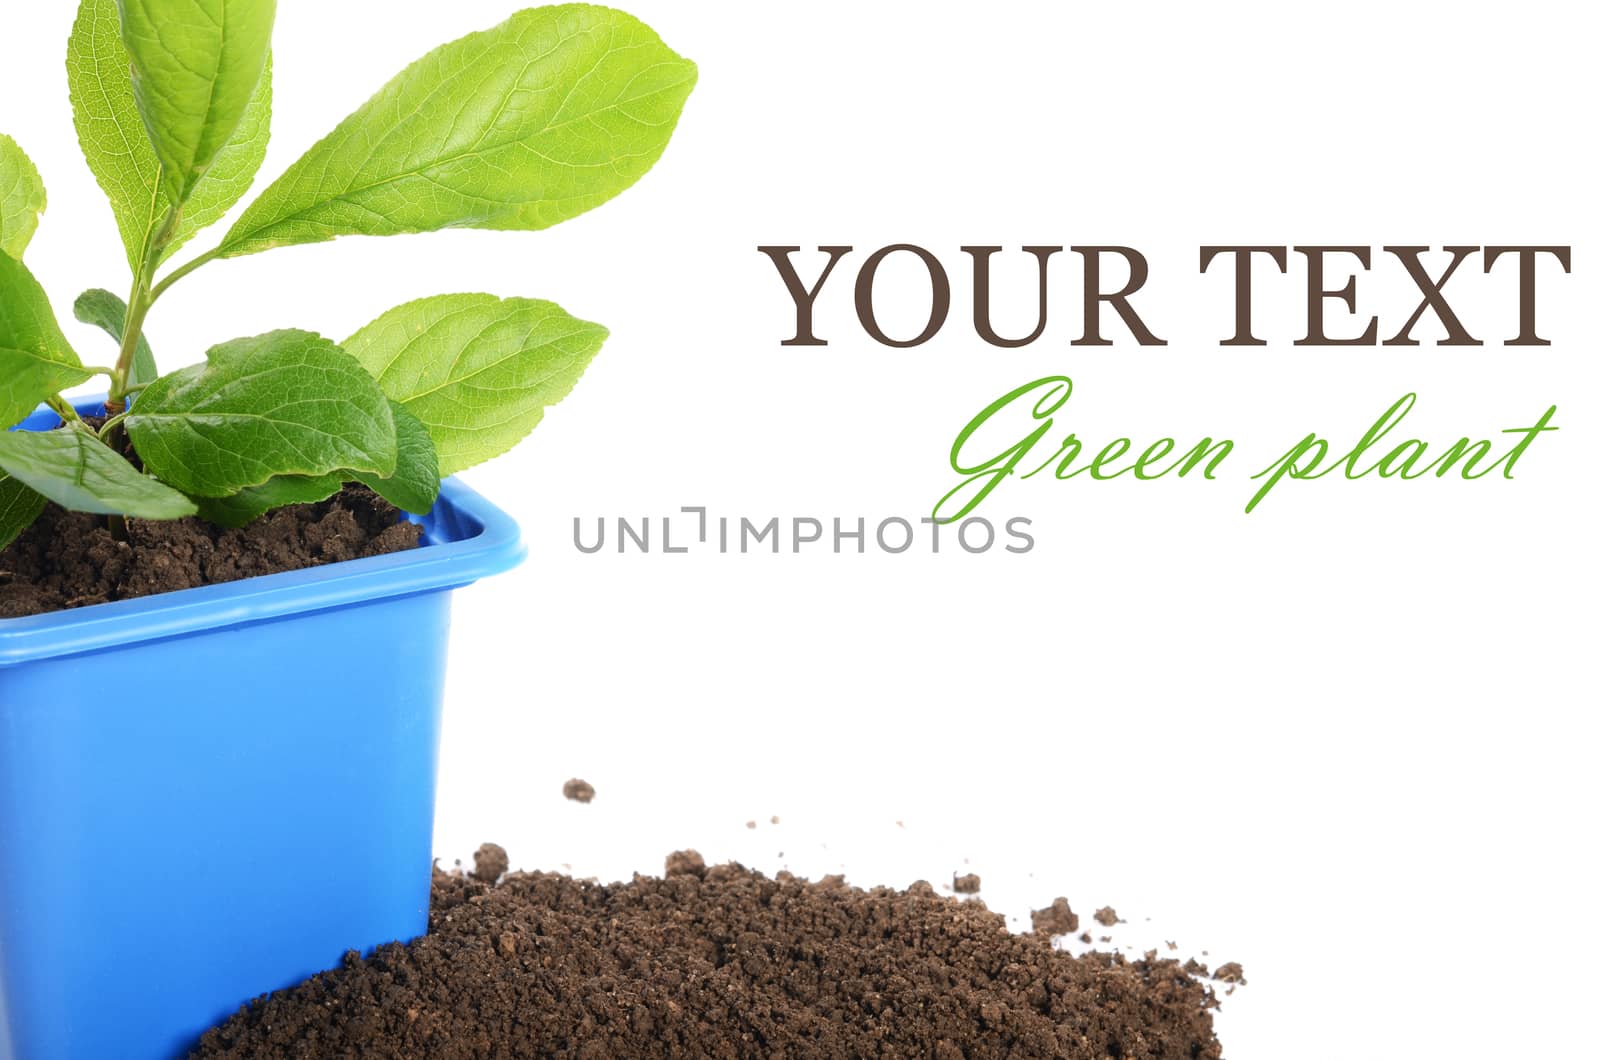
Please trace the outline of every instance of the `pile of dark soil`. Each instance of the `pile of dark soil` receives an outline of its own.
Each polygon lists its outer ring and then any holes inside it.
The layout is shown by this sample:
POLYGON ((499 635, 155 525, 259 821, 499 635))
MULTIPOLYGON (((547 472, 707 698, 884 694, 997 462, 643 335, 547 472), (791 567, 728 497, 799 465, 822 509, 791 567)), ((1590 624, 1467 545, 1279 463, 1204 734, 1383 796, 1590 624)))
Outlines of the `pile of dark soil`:
POLYGON ((18 617, 173 591, 416 548, 421 530, 365 487, 353 485, 323 502, 279 508, 240 530, 223 529, 197 518, 166 522, 129 519, 127 541, 116 541, 101 516, 70 512, 51 504, 36 522, 0 553, 0 618, 18 617))
POLYGON ((1073 957, 1039 934, 1015 935, 979 901, 941 897, 926 883, 906 891, 852 889, 836 876, 812 883, 781 873, 773 880, 734 864, 710 868, 692 851, 670 857, 668 877, 601 886, 550 873, 512 874, 496 887, 471 877, 436 873, 429 935, 409 945, 391 945, 255 1003, 206 1035, 195 1056, 217 1058, 279 1058, 746 1057, 1059 1057, 1074 1060, 1216 1060, 1222 1055, 1212 1028, 1213 991, 1174 961, 1101 954, 1073 957))

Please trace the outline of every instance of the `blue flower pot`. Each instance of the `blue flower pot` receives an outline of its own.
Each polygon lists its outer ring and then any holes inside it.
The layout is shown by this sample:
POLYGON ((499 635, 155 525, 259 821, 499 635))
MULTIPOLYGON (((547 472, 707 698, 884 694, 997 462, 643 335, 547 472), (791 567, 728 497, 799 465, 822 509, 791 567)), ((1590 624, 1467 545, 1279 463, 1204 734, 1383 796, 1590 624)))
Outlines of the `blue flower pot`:
MULTIPOLYGON (((431 875, 434 798, 451 590, 513 567, 525 555, 514 521, 465 486, 450 480, 423 525, 425 546, 414 551, 0 623, 0 1060, 161 1060, 186 1054, 203 1032, 251 999, 338 964, 342 954, 425 933, 431 875)), ((40 412, 20 429, 47 429, 59 421, 40 412)))

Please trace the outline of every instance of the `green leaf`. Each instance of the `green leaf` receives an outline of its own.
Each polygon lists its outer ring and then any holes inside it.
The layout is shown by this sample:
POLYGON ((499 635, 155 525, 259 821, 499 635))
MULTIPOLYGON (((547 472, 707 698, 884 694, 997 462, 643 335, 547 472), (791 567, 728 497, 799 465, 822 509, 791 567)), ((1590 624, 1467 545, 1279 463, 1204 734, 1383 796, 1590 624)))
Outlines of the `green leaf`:
POLYGON ((339 469, 394 475, 398 453, 393 413, 378 385, 356 360, 331 342, 312 333, 288 330, 233 341, 211 348, 206 362, 160 377, 143 391, 124 423, 145 466, 164 481, 193 496, 223 498, 281 475, 320 476, 339 469))
POLYGON ((319 502, 339 491, 347 480, 359 481, 400 509, 424 516, 432 509, 440 487, 436 455, 426 428, 397 403, 390 403, 396 426, 399 454, 395 474, 387 478, 365 473, 340 471, 321 476, 280 476, 226 498, 197 498, 201 516, 218 525, 234 528, 245 526, 270 510, 287 505, 319 502))
POLYGON ((269 142, 272 92, 272 61, 269 53, 255 91, 232 138, 216 156, 194 188, 180 212, 178 225, 159 254, 158 263, 167 259, 196 233, 221 219, 248 191, 266 155, 269 142))
POLYGON ((285 245, 318 242, 349 234, 385 235, 462 227, 508 230, 541 229, 574 217, 618 195, 641 177, 662 154, 697 78, 696 66, 669 49, 651 29, 625 13, 581 4, 524 9, 499 26, 447 43, 408 67, 314 147, 250 205, 222 242, 220 256, 233 257, 285 245))
POLYGON ((538 424, 547 408, 566 396, 609 334, 603 326, 576 319, 551 302, 527 299, 501 299, 485 294, 457 294, 426 298, 391 309, 353 336, 344 347, 372 373, 388 396, 402 405, 427 427, 437 450, 440 475, 449 476, 509 450, 538 424))
POLYGON ((282 476, 271 479, 259 486, 250 487, 226 498, 196 498, 201 517, 218 525, 231 528, 243 527, 270 510, 287 505, 319 502, 331 496, 342 488, 344 475, 336 472, 325 476, 282 476))
POLYGON ((125 515, 149 519, 175 519, 195 514, 197 508, 185 495, 141 473, 81 425, 57 430, 0 432, 0 468, 66 509, 93 513, 125 515))
POLYGON ((46 193, 41 177, 31 161, 12 138, 0 133, 0 252, 17 259, 21 258, 37 227, 39 218, 46 207, 46 193))
POLYGON ((80 147, 91 170, 109 201, 122 238, 131 270, 137 272, 153 226, 158 223, 166 202, 160 192, 160 165, 144 131, 133 96, 128 55, 120 37, 120 22, 115 0, 82 0, 68 43, 67 71, 69 93, 80 147))
POLYGON ((0 549, 4 549, 36 520, 46 504, 44 497, 24 484, 4 473, 0 473, 0 549))
POLYGON ((121 35, 129 56, 134 99, 161 169, 161 187, 171 203, 182 204, 235 133, 263 75, 275 14, 275 0, 116 0, 121 13, 121 35))
MULTIPOLYGON (((80 145, 93 174, 108 197, 123 241, 131 270, 138 271, 147 245, 173 202, 162 186, 162 169, 139 114, 129 73, 132 62, 122 41, 116 0, 82 0, 68 45, 68 86, 80 145)), ((234 135, 195 186, 158 258, 165 259, 198 231, 219 219, 246 192, 266 152, 271 104, 271 85, 269 60, 234 135)))
POLYGON ((391 401, 391 408, 395 422, 399 456, 394 475, 387 478, 357 472, 353 477, 399 509, 418 515, 428 515, 436 501, 440 487, 438 456, 428 428, 401 404, 391 401))
MULTIPOLYGON (((74 303, 74 315, 78 321, 101 328, 120 346, 123 339, 127 308, 125 302, 114 293, 101 289, 92 289, 82 293, 74 303)), ((153 381, 159 375, 152 348, 143 332, 138 337, 129 384, 129 389, 137 389, 153 381)))
POLYGON ((0 254, 0 431, 15 424, 34 411, 41 401, 91 378, 62 333, 43 290, 24 264, 8 255, 0 254))

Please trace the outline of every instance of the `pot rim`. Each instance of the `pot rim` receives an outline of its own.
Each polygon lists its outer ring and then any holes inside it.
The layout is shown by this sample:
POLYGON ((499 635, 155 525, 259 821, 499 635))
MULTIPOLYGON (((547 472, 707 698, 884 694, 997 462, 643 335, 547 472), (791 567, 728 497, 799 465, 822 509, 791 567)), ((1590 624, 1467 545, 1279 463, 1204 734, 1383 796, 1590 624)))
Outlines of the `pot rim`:
MULTIPOLYGON (((83 654, 425 592, 454 589, 513 568, 525 558, 527 550, 515 520, 459 480, 445 479, 432 512, 427 516, 407 515, 423 527, 423 545, 416 549, 154 595, 17 618, 0 619, 0 670, 26 663, 83 654)), ((79 412, 94 412, 103 406, 103 395, 76 399, 79 412)), ((21 426, 39 422, 41 414, 56 418, 43 406, 21 426)))

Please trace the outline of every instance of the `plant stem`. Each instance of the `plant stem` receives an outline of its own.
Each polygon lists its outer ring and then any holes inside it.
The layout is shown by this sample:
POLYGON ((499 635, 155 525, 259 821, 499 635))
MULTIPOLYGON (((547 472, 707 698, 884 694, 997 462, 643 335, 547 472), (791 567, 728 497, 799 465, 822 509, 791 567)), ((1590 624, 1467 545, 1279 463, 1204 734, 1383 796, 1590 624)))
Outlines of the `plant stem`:
POLYGON ((176 268, 150 290, 149 299, 152 303, 161 297, 175 282, 209 262, 217 259, 221 248, 217 247, 176 268))
POLYGON ((112 374, 106 407, 108 415, 115 416, 127 409, 128 383, 145 318, 155 299, 151 287, 161 251, 170 240, 178 222, 178 209, 169 208, 161 223, 147 234, 139 267, 136 271, 133 286, 128 299, 121 347, 112 374))
MULTIPOLYGON (((114 451, 120 453, 124 447, 126 437, 121 425, 127 413, 129 382, 145 319, 154 301, 151 286, 161 251, 169 241, 177 225, 178 213, 177 208, 170 208, 159 226, 148 233, 127 304, 121 347, 113 371, 104 410, 109 418, 95 437, 114 451)), ((106 525, 114 540, 124 542, 128 540, 127 521, 122 514, 109 514, 106 525)))
POLYGON ((127 303, 122 342, 117 361, 111 373, 111 383, 106 404, 107 414, 114 417, 127 411, 128 382, 146 316, 153 305, 175 282, 218 257, 221 247, 215 248, 175 269, 158 283, 154 283, 154 274, 160 251, 169 240, 176 223, 177 211, 172 211, 149 241, 127 303))
POLYGON ((129 413, 124 411, 113 415, 99 428, 98 435, 104 442, 112 432, 119 428, 122 422, 129 413))
POLYGON ((148 293, 149 271, 147 267, 136 279, 129 297, 127 315, 124 322, 123 339, 111 377, 111 384, 106 403, 107 415, 115 416, 126 411, 127 403, 128 380, 146 316, 152 302, 148 293))
MULTIPOLYGON (((124 447, 125 434, 121 427, 121 423, 128 413, 125 411, 111 416, 97 431, 74 415, 73 427, 83 430, 116 452, 120 454, 124 447)), ((113 539, 119 542, 125 542, 129 540, 126 516, 114 513, 106 516, 107 527, 113 539)))
POLYGON ((47 399, 47 405, 60 416, 64 423, 69 424, 80 422, 80 416, 69 402, 59 394, 47 399))

